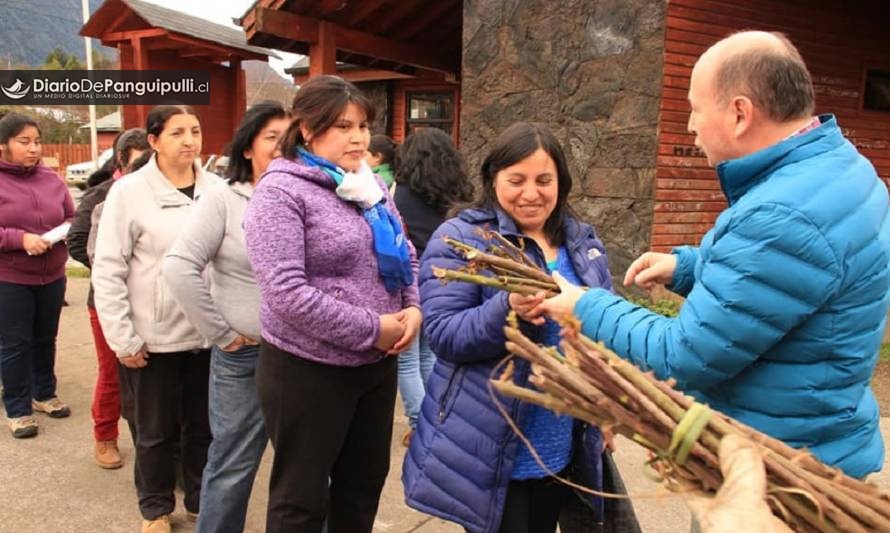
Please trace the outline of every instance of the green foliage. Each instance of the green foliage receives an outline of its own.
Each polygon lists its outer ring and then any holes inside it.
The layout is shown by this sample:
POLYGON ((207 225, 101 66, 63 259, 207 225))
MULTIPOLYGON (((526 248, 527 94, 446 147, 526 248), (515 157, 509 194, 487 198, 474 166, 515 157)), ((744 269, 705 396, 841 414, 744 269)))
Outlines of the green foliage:
POLYGON ((74 144, 89 143, 89 131, 80 129, 81 123, 72 121, 58 121, 48 117, 34 116, 41 128, 41 139, 44 144, 74 144))
POLYGON ((647 298, 639 298, 631 297, 627 300, 632 303, 646 308, 656 313, 669 317, 676 317, 679 313, 681 305, 678 301, 663 299, 653 301, 647 298))
POLYGON ((93 62, 93 70, 118 70, 118 61, 114 58, 103 54, 98 48, 94 47, 92 50, 93 62))
POLYGON ((890 361, 890 343, 882 343, 880 347, 879 354, 879 361, 883 362, 890 361))
POLYGON ((86 68, 74 54, 69 54, 60 47, 56 47, 48 54, 41 68, 43 70, 82 70, 86 68))
MULTIPOLYGON (((40 68, 43 70, 86 70, 86 64, 80 61, 77 55, 67 53, 62 47, 55 47, 47 56, 43 64, 40 68)), ((98 48, 92 48, 93 64, 93 70, 118 70, 117 60, 103 54, 98 48)))
MULTIPOLYGON (((32 118, 37 122, 41 132, 41 140, 43 144, 76 144, 89 142, 89 131, 79 129, 83 122, 78 120, 64 119, 58 119, 17 106, 0 106, 0 117, 10 112, 22 113, 32 118)), ((78 109, 83 106, 56 106, 61 108, 78 109)))

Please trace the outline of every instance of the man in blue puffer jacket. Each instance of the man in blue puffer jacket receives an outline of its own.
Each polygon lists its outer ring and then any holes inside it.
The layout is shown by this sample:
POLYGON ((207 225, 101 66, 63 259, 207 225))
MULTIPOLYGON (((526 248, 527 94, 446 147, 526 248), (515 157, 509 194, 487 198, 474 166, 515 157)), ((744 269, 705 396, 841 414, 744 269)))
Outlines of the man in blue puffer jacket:
POLYGON ((875 366, 888 306, 890 230, 887 189, 871 165, 842 134, 833 115, 813 117, 814 99, 810 76, 796 49, 784 36, 761 32, 740 32, 716 44, 699 59, 692 73, 689 95, 692 111, 688 127, 716 170, 729 205, 697 247, 680 247, 671 254, 646 253, 630 266, 625 281, 648 288, 662 282, 687 299, 677 319, 664 318, 596 288, 584 293, 563 283, 563 294, 541 306, 551 315, 573 311, 583 322, 583 332, 661 378, 676 378, 679 387, 717 409, 794 447, 809 449, 824 462, 859 478, 882 468, 884 452, 877 405, 869 383, 875 366))

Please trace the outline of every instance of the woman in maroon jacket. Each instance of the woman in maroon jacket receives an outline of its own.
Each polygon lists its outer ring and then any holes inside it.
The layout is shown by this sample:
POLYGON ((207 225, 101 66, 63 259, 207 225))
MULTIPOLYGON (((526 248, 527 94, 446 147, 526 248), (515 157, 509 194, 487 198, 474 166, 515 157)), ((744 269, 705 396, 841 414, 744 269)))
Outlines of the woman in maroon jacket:
POLYGON ((15 113, 9 113, 0 120, 0 374, 3 386, 2 398, 11 431, 15 438, 34 437, 38 430, 33 411, 39 411, 55 418, 69 417, 70 409, 56 397, 55 356, 55 342, 66 285, 65 272, 67 249, 64 241, 53 244, 41 235, 73 218, 74 205, 66 186, 57 174, 41 164, 41 148, 40 131, 34 119, 15 113))

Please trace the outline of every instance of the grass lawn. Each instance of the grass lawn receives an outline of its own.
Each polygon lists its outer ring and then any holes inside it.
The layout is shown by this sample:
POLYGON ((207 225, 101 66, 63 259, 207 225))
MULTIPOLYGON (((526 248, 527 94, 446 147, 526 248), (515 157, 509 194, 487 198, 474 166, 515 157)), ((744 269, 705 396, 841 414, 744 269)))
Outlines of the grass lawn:
POLYGON ((90 270, 85 267, 81 266, 70 266, 66 268, 66 276, 73 278, 90 278, 90 270))

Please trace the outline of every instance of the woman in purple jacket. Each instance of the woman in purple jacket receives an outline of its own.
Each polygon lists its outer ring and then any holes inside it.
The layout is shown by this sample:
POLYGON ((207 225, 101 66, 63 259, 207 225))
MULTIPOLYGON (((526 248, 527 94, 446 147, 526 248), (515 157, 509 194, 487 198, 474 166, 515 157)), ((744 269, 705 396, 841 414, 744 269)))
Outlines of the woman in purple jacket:
POLYGON ((261 407, 269 436, 275 450, 267 516, 267 532, 319 533, 326 519, 328 533, 370 533, 388 468, 397 377, 396 355, 410 345, 420 326, 419 300, 414 275, 416 258, 385 186, 362 159, 369 142, 369 123, 375 114, 371 104, 354 85, 334 76, 317 76, 300 87, 292 106, 293 121, 282 143, 283 158, 273 161, 253 195, 244 222, 248 254, 261 294, 260 316, 262 341, 256 378, 261 407))
POLYGON ((53 244, 41 235, 74 217, 74 205, 66 186, 57 174, 41 164, 41 134, 36 121, 23 115, 11 113, 0 119, 0 373, 3 385, 3 401, 10 430, 17 439, 37 436, 38 427, 32 411, 44 412, 51 417, 60 418, 70 416, 70 409, 56 397, 55 344, 66 286, 65 267, 67 248, 64 242, 53 244))

